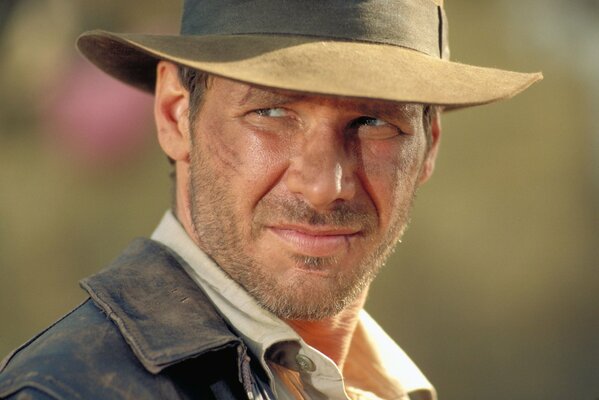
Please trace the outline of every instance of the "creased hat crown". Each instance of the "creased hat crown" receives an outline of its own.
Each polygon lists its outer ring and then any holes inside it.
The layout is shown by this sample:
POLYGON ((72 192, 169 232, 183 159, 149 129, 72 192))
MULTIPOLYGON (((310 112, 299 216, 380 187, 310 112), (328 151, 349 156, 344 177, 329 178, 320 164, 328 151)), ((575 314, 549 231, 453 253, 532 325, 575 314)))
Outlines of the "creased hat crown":
POLYGON ((247 1, 231 0, 186 0, 183 9, 181 25, 181 35, 207 35, 262 34, 294 35, 389 44, 415 50, 434 57, 448 58, 449 50, 447 39, 447 21, 443 8, 430 0, 251 0, 247 1))

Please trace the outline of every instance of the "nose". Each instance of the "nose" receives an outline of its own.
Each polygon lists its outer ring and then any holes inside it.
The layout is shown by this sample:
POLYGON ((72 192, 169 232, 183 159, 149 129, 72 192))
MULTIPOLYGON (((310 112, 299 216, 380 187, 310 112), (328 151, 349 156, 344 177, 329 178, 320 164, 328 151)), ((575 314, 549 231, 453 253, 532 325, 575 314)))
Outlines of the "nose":
POLYGON ((305 201, 316 209, 325 209, 338 200, 350 200, 356 195, 356 180, 355 176, 356 162, 355 156, 351 146, 346 144, 342 133, 336 132, 334 128, 322 128, 302 136, 302 140, 296 155, 292 156, 285 180, 287 187, 292 193, 302 196, 305 201))

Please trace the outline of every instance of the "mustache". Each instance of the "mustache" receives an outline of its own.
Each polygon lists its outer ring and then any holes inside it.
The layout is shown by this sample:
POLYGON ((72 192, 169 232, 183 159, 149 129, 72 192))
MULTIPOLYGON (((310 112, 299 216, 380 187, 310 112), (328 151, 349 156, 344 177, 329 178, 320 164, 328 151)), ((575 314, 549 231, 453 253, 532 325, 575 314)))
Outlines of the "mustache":
POLYGON ((378 214, 373 205, 368 206, 345 202, 339 202, 332 205, 328 210, 322 211, 315 210, 310 205, 299 199, 268 199, 264 199, 256 205, 255 216, 255 220, 261 224, 265 224, 269 222, 282 220, 286 223, 297 224, 306 224, 316 226, 324 226, 336 228, 345 228, 347 227, 358 228, 364 233, 369 233, 375 230, 378 224, 378 214))

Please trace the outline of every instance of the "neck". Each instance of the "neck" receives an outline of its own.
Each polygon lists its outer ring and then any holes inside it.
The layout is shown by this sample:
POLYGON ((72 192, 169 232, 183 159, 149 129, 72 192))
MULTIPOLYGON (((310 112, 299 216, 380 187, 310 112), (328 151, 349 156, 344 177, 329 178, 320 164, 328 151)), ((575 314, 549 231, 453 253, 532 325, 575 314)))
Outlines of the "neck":
POLYGON ((306 343, 315 348, 326 355, 336 363, 338 367, 342 370, 349 351, 354 332, 359 320, 359 313, 363 308, 367 295, 368 290, 364 290, 357 300, 338 314, 329 318, 315 321, 297 320, 285 320, 298 334, 306 343))

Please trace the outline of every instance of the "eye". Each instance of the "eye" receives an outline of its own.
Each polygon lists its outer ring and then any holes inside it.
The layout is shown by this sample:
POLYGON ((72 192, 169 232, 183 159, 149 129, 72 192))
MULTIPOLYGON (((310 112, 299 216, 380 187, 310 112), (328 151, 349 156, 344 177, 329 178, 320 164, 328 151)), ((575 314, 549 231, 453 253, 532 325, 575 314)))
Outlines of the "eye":
POLYGON ((296 115, 292 110, 286 108, 274 106, 276 107, 255 108, 246 113, 243 120, 255 129, 261 131, 275 133, 279 136, 294 132, 298 129, 299 122, 296 115))
POLYGON ((259 109, 254 111, 256 114, 262 117, 266 117, 277 118, 283 117, 287 115, 286 111, 282 108, 265 108, 263 109, 259 109))
POLYGON ((363 125, 376 127, 379 126, 389 125, 386 121, 376 118, 363 116, 365 117, 361 117, 353 122, 357 125, 363 125))
POLYGON ((403 132, 396 126, 382 119, 368 116, 362 116, 352 121, 350 127, 352 131, 356 132, 359 137, 366 139, 373 139, 378 140, 391 138, 403 134, 403 132))

